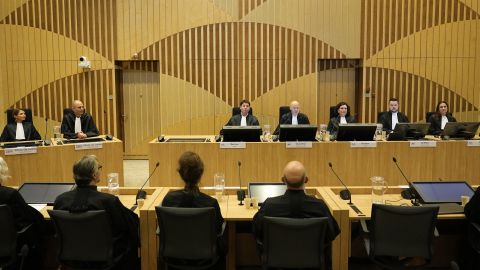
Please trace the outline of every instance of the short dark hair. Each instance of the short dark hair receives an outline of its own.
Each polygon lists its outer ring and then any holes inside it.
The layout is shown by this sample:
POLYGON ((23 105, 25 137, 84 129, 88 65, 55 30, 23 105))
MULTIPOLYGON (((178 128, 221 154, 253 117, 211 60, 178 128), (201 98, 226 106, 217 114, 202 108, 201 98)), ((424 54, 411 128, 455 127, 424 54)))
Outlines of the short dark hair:
POLYGON ((394 101, 398 102, 398 99, 394 97, 393 97, 389 99, 389 102, 394 101))
POLYGON ((79 160, 74 163, 73 168, 73 172, 75 181, 78 186, 88 186, 94 177, 93 175, 98 172, 99 168, 100 167, 96 156, 92 155, 86 155, 79 160))
POLYGON ((251 106, 250 101, 249 101, 245 99, 243 100, 239 103, 239 106, 241 106, 245 103, 246 103, 250 106, 251 106))
POLYGON ((340 102, 336 105, 335 112, 339 113, 338 112, 339 108, 344 105, 348 106, 347 107, 347 110, 346 117, 350 116, 350 107, 346 102, 342 101, 340 102))
POLYGON ((187 151, 181 155, 178 161, 178 166, 179 166, 177 170, 180 176, 186 185, 186 189, 196 188, 199 183, 204 171, 204 164, 199 155, 191 151, 187 151))

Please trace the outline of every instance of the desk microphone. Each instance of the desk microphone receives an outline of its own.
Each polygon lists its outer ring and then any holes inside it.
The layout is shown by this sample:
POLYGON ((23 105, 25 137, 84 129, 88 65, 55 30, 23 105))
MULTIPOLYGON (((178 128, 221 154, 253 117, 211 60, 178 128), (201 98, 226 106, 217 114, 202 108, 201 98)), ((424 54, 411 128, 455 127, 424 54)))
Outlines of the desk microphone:
POLYGON ((143 190, 143 189, 145 185, 153 175, 158 167, 159 167, 159 163, 158 160, 153 171, 149 176, 141 187, 138 191, 136 197, 136 201, 135 205, 137 205, 137 200, 140 199, 145 199, 147 195, 146 191, 143 190))
POLYGON ((107 116, 107 112, 106 110, 102 111, 104 112, 104 119, 105 133, 104 131, 105 135, 105 139, 110 141, 113 140, 113 136, 112 135, 108 133, 108 125, 107 116))
POLYGON ((345 188, 345 189, 340 192, 340 195, 341 199, 345 200, 349 200, 349 204, 352 204, 351 199, 351 193, 348 188, 344 183, 339 177, 334 170, 331 162, 328 163, 330 169, 339 181, 345 188))
POLYGON ((414 199, 415 196, 414 195, 412 191, 412 187, 411 183, 405 175, 399 166, 395 157, 392 158, 392 159, 398 169, 404 178, 407 183, 409 187, 408 189, 402 191, 401 194, 402 198, 409 199, 414 199))
POLYGON ((239 205, 244 205, 243 202, 243 201, 245 198, 245 192, 246 191, 242 190, 241 183, 241 163, 239 160, 237 164, 238 166, 238 172, 239 186, 239 190, 237 192, 237 198, 239 201, 239 205))

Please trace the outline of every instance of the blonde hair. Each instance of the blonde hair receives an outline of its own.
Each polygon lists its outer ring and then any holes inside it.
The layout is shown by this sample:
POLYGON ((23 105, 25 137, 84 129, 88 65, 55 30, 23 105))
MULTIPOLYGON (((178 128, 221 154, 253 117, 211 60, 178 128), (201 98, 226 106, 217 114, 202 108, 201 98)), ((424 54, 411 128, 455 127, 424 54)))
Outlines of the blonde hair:
POLYGON ((3 158, 1 156, 0 158, 0 184, 4 183, 2 182, 6 180, 11 177, 10 176, 8 173, 8 168, 7 164, 3 158))

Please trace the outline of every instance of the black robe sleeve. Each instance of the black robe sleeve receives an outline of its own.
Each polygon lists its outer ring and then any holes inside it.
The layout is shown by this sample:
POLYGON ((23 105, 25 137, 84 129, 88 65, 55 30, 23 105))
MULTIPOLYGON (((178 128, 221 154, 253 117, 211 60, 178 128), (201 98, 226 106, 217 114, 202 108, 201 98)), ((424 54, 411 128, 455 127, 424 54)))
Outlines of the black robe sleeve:
POLYGON ((88 136, 86 137, 91 137, 98 136, 99 134, 99 132, 93 120, 93 118, 91 115, 84 113, 86 114, 82 115, 82 124, 82 131, 88 136))

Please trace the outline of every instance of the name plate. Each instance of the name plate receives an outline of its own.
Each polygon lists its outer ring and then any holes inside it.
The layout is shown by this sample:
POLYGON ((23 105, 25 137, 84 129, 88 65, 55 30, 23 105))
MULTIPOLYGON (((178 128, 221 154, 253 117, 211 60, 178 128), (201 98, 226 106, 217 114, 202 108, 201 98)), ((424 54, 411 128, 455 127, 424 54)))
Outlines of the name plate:
POLYGON ((437 142, 435 141, 410 141, 410 147, 414 147, 418 148, 425 147, 435 147, 437 146, 437 142))
POLYGON ((10 148, 6 148, 4 151, 6 156, 7 155, 17 155, 30 154, 34 154, 38 152, 37 147, 35 146, 31 146, 29 147, 24 147, 10 148))
POLYGON ((312 142, 310 141, 287 141, 286 144, 286 148, 312 148, 312 142))
POLYGON ((221 142, 220 144, 220 148, 223 149, 245 149, 246 147, 246 142, 221 142))
POLYGON ((467 146, 470 147, 480 147, 480 140, 467 140, 467 146))
POLYGON ((79 150, 94 149, 99 149, 103 148, 103 142, 87 142, 85 143, 76 143, 75 146, 75 150, 79 150))
POLYGON ((377 142, 375 141, 351 141, 351 148, 376 148, 377 146, 377 142))

